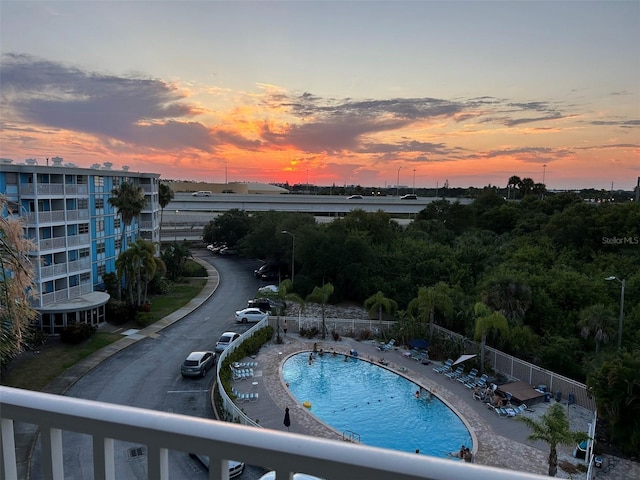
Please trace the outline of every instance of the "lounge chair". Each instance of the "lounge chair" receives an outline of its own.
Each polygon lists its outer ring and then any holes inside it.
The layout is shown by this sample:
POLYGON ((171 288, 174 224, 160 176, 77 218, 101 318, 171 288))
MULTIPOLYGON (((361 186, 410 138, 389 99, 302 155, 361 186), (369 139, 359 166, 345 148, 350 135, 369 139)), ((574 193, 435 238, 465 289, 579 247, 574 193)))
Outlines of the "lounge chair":
POLYGON ((510 407, 504 408, 500 407, 495 409, 496 413, 501 417, 514 417, 526 410, 527 406, 524 404, 519 405, 521 406, 515 407, 510 407))
POLYGON ((429 360, 428 352, 425 350, 413 350, 410 356, 410 358, 414 359, 416 361, 421 363, 426 362, 430 361, 429 360))
POLYGON ((387 344, 385 344, 378 346, 378 349, 381 351, 386 351, 390 350, 394 347, 395 343, 395 339, 391 339, 387 344))
POLYGON ((479 386, 477 387, 482 388, 486 387, 486 383, 488 380, 488 375, 486 374, 482 374, 482 376, 476 381, 474 386, 479 386))
POLYGON ((457 369, 444 374, 447 378, 452 379, 456 379, 462 375, 464 374, 464 367, 460 366, 457 369))
POLYGON ((465 384, 468 382, 473 381, 475 384, 475 381, 478 371, 475 367, 466 375, 460 376, 457 380, 462 383, 465 384))
POLYGON ((252 394, 238 392, 235 388, 232 388, 232 394, 236 397, 236 401, 240 403, 241 402, 249 401, 250 399, 250 395, 252 394))
POLYGON ((437 367, 433 367, 433 371, 440 374, 443 374, 447 372, 451 369, 451 365, 453 364, 453 360, 451 359, 447 359, 443 364, 443 365, 437 367))

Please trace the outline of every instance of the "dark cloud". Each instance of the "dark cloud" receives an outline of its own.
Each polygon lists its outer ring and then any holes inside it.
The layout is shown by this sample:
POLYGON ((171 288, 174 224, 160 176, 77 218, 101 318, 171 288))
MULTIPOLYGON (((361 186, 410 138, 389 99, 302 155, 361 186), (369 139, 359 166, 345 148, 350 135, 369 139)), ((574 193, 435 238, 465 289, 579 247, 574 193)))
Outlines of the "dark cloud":
POLYGON ((195 109, 182 101, 184 97, 168 84, 158 80, 142 78, 129 78, 83 72, 79 69, 25 55, 3 54, 0 76, 3 103, 25 122, 51 127, 92 134, 106 141, 115 140, 141 146, 169 149, 190 147, 210 152, 216 141, 207 131, 205 126, 196 122, 182 122, 174 119, 180 117, 189 117, 198 113, 195 109))
POLYGON ((635 127, 640 126, 640 120, 615 120, 611 121, 594 121, 590 122, 591 125, 604 126, 612 126, 631 127, 635 127))
POLYGON ((523 148, 494 150, 476 155, 472 155, 473 158, 485 159, 490 158, 498 158, 507 156, 517 158, 522 161, 528 163, 540 163, 549 162, 564 158, 571 157, 575 154, 572 150, 564 148, 538 147, 521 147, 523 148))

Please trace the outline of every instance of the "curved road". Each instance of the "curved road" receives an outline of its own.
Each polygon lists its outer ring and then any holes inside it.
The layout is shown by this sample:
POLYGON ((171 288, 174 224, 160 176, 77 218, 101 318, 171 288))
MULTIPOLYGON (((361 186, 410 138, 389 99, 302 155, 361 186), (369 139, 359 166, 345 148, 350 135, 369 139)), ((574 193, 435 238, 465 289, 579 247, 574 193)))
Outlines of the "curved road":
MULTIPOLYGON (((242 332, 250 327, 234 323, 234 311, 245 307, 248 299, 253 298, 260 283, 252 274, 258 262, 239 258, 214 256, 206 250, 197 250, 194 255, 212 264, 220 273, 220 283, 215 293, 197 309, 165 329, 152 339, 148 337, 114 355, 77 381, 66 394, 74 397, 214 419, 209 393, 214 381, 214 371, 208 372, 205 378, 182 378, 179 366, 190 351, 212 350, 221 333, 228 330, 242 332)), ((88 480, 93 478, 92 462, 84 460, 92 457, 92 446, 90 438, 79 434, 64 432, 63 437, 65 448, 64 466, 66 479, 88 480)), ((130 450, 140 446, 116 440, 116 477, 121 480, 146 478, 147 455, 137 456, 130 450)), ((185 453, 171 451, 169 457, 171 479, 208 479, 208 474, 203 466, 185 453)), ((39 442, 31 469, 31 478, 41 478, 39 442)), ((257 467, 247 467, 244 474, 238 478, 244 480, 256 478, 262 470, 257 467)))

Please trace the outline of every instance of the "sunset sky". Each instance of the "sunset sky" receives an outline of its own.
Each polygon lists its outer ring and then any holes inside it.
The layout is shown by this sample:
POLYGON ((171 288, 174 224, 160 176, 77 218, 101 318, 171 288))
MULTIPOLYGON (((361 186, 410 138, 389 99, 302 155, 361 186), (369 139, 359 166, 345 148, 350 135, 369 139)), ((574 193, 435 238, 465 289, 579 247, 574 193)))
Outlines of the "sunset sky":
POLYGON ((509 176, 529 177, 552 188, 634 189, 640 167, 640 1, 493 2, 485 1, 288 1, 0 1, 0 122, 0 157, 19 163, 30 157, 45 165, 47 157, 59 156, 81 167, 108 161, 135 171, 160 173, 163 178, 212 182, 241 181, 377 186, 407 185, 432 188, 448 180, 450 187, 506 185, 509 176))

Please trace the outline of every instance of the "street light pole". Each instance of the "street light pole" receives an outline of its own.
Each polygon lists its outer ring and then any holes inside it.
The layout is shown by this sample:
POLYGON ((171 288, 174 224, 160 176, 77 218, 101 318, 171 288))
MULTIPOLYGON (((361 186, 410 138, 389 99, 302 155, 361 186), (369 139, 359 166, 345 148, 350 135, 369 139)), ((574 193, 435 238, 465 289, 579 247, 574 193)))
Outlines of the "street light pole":
POLYGON ((619 314, 618 339, 617 345, 619 350, 621 348, 622 334, 623 323, 624 315, 624 294, 626 282, 625 279, 620 280, 615 276, 611 276, 604 279, 609 281, 614 280, 618 281, 621 285, 620 311, 619 314))
POLYGON ((175 210, 176 216, 174 224, 174 243, 177 242, 177 227, 179 210, 175 210))
POLYGON ((294 282, 294 277, 295 271, 294 273, 295 266, 294 268, 295 254, 295 235, 292 233, 285 230, 284 230, 280 233, 290 235, 292 238, 292 245, 291 266, 291 275, 292 285, 294 282))
POLYGON ((543 172, 542 183, 542 187, 541 198, 544 199, 544 193, 546 189, 545 180, 547 164, 543 164, 543 172))
POLYGON ((413 189, 412 193, 415 194, 415 175, 416 169, 413 169, 413 189))
POLYGON ((402 167, 398 167, 397 172, 397 183, 396 196, 399 196, 399 174, 402 167))

